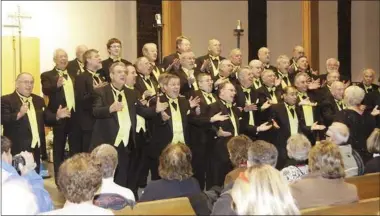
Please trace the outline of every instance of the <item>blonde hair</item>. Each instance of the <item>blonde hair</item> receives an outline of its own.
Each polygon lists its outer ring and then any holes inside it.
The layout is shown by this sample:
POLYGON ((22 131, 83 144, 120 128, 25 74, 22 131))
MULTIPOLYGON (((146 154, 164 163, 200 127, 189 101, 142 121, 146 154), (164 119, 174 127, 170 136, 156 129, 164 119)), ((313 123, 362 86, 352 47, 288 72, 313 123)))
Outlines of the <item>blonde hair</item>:
POLYGON ((360 104, 363 100, 365 96, 365 93, 363 89, 358 86, 351 86, 347 88, 344 93, 344 103, 348 106, 356 106, 360 104))
POLYGON ((375 128, 369 137, 368 136, 367 143, 367 148, 370 153, 380 153, 380 130, 379 128, 375 128))
POLYGON ((319 142, 313 147, 309 153, 309 169, 311 173, 315 172, 319 172, 322 176, 322 177, 331 179, 344 178, 345 176, 344 165, 342 157, 339 148, 339 146, 329 141, 326 140, 319 142))
POLYGON ((306 161, 308 158, 308 154, 311 148, 311 144, 307 137, 302 134, 295 134, 288 138, 286 147, 288 154, 289 158, 292 158, 298 161, 306 161))
POLYGON ((269 165, 259 164, 249 168, 237 178, 232 189, 231 194, 233 201, 233 208, 238 215, 299 215, 300 213, 291 194, 288 183, 281 175, 279 171, 269 165))

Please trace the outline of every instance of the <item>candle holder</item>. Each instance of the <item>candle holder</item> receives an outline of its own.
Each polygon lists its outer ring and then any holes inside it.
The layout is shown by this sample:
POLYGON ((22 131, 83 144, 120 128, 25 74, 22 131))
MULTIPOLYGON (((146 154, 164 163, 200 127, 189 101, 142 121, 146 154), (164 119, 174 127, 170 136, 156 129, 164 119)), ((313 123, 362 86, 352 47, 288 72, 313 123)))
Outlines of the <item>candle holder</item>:
POLYGON ((240 37, 243 35, 244 29, 241 28, 241 23, 239 19, 237 22, 237 27, 233 30, 234 32, 234 36, 238 37, 237 38, 237 48, 241 49, 240 48, 240 37))
POLYGON ((155 27, 157 31, 158 41, 157 47, 158 49, 158 63, 161 64, 162 62, 162 31, 164 24, 161 23, 161 18, 160 14, 156 14, 155 18, 157 23, 153 24, 154 29, 155 27))

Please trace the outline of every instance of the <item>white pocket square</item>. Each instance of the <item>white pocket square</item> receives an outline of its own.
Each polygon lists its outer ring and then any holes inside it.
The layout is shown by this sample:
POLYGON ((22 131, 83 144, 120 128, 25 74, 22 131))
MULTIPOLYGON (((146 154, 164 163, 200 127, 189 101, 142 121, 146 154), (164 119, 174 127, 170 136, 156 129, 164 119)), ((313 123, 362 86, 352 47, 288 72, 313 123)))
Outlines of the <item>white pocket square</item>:
POLYGON ((190 110, 188 110, 187 113, 188 116, 190 114, 190 110))

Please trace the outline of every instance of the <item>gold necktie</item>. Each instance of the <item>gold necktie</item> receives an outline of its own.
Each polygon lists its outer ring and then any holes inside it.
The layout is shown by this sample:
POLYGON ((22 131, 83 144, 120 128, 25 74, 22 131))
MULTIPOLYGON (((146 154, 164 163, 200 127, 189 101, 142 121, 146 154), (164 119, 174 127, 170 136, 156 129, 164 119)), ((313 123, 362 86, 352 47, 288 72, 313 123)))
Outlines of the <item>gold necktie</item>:
POLYGON ((63 76, 65 79, 63 83, 63 85, 65 97, 67 108, 71 111, 72 108, 75 112, 75 101, 74 86, 72 81, 66 70, 62 71, 63 70, 58 70, 59 76, 63 76))
POLYGON ((40 146, 40 139, 39 135, 38 126, 36 115, 36 113, 32 99, 32 97, 31 96, 27 98, 19 94, 18 94, 20 98, 23 103, 27 103, 29 108, 28 109, 27 114, 29 122, 30 128, 31 128, 32 136, 31 148, 35 148, 37 144, 39 148, 40 146))

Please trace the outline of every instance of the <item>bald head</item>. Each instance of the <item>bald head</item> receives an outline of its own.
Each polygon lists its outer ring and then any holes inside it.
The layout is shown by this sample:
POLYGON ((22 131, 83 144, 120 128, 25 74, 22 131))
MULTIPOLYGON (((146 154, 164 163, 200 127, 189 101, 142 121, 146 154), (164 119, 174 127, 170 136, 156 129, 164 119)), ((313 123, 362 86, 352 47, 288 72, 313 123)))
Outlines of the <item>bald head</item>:
POLYGON ((157 58, 157 45, 153 43, 148 43, 144 44, 144 45, 142 49, 142 52, 144 56, 145 57, 151 62, 155 62, 157 58))
POLYGON ((232 64, 236 66, 240 66, 242 63, 242 53, 240 49, 238 48, 234 48, 236 49, 232 49, 229 54, 229 59, 230 59, 232 64))
POLYGON ((373 69, 369 68, 362 70, 363 78, 363 84, 367 86, 369 86, 374 82, 375 78, 375 71, 373 69))
POLYGON ((345 87, 343 83, 339 81, 334 81, 331 85, 331 93, 336 100, 341 100, 343 99, 343 95, 344 93, 345 87))
POLYGON ((264 63, 265 64, 269 64, 270 60, 270 50, 266 47, 262 47, 258 50, 258 54, 257 54, 260 61, 264 63))
POLYGON ((79 61, 83 63, 84 62, 83 59, 83 55, 88 49, 86 45, 80 45, 76 47, 76 57, 79 61))
POLYGON ((209 39, 208 46, 208 51, 210 55, 215 56, 219 56, 221 53, 221 43, 216 39, 211 39, 210 41, 209 39))
POLYGON ((293 50, 293 57, 294 59, 298 59, 299 57, 304 55, 305 54, 304 52, 304 48, 302 46, 298 45, 294 47, 293 50))
POLYGON ((232 73, 233 69, 233 65, 231 61, 232 60, 226 59, 222 59, 224 60, 220 61, 219 68, 219 72, 221 76, 226 77, 227 77, 232 73))

